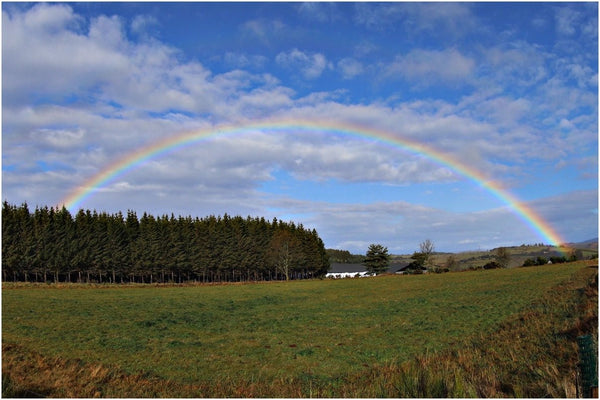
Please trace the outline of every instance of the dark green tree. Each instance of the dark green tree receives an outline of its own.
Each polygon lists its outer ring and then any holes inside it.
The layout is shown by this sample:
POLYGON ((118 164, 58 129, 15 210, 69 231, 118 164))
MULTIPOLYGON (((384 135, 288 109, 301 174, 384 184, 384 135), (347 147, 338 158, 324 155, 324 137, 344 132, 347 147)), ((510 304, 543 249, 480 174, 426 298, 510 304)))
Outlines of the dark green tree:
POLYGON ((385 247, 379 244, 371 244, 368 249, 365 259, 363 263, 367 270, 371 274, 379 274, 384 272, 388 269, 390 264, 388 251, 387 247, 385 247))
POLYGON ((272 223, 260 218, 231 216, 199 218, 167 216, 155 217, 145 213, 139 221, 135 212, 110 214, 103 212, 80 210, 72 217, 67 209, 37 208, 32 215, 26 204, 18 208, 4 201, 2 213, 2 271, 4 280, 24 281, 87 282, 177 282, 200 280, 204 282, 286 279, 302 279, 322 276, 328 271, 329 264, 324 245, 315 230, 309 230, 300 225, 275 219, 272 223))
POLYGON ((414 260, 407 266, 408 273, 421 273, 426 269, 425 264, 428 258, 428 255, 422 252, 414 252, 412 256, 410 258, 414 260))

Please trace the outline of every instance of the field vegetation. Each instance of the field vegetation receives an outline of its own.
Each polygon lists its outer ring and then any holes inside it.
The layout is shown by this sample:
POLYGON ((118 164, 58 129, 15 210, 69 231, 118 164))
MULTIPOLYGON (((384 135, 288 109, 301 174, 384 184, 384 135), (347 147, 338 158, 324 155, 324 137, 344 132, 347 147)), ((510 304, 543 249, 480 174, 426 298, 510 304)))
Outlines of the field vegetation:
POLYGON ((387 275, 369 279, 319 280, 219 285, 104 285, 4 284, 2 294, 3 396, 111 397, 507 397, 574 397, 577 357, 576 336, 587 332, 597 336, 597 268, 591 261, 524 268, 406 276, 387 275))

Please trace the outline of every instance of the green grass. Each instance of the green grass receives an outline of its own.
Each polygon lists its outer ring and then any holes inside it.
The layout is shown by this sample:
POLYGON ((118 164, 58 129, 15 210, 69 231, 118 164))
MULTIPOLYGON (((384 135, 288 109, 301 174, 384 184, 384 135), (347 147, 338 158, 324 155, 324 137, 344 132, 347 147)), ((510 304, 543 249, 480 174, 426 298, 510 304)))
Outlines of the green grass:
POLYGON ((410 276, 387 276, 369 279, 323 280, 241 285, 173 287, 118 287, 92 288, 81 286, 60 289, 41 285, 2 290, 2 322, 3 344, 10 343, 46 356, 101 364, 131 374, 142 374, 183 384, 213 384, 219 382, 301 382, 304 396, 311 395, 313 386, 323 395, 327 395, 323 388, 341 386, 345 377, 354 376, 381 366, 403 363, 418 356, 443 350, 468 338, 484 336, 497 330, 503 321, 525 309, 553 287, 567 280, 586 265, 580 263, 531 268, 410 276))

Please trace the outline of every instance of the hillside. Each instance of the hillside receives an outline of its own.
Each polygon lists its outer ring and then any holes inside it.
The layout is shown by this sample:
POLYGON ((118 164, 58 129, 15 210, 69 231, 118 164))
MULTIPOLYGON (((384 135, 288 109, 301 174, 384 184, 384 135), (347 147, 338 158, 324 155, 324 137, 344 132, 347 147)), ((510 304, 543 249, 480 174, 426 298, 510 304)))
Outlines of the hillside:
MULTIPOLYGON (((568 257, 573 253, 578 260, 598 258, 598 238, 582 242, 565 244, 561 249, 562 253, 555 247, 541 244, 513 246, 507 248, 510 255, 509 267, 519 267, 528 259, 536 259, 540 257, 548 260, 552 257, 558 257, 564 255, 568 257)), ((457 264, 451 270, 458 271, 478 268, 494 260, 496 248, 489 250, 477 250, 454 253, 436 252, 432 255, 435 265, 445 266, 449 257, 453 257, 457 264)), ((346 255, 346 259, 330 258, 331 267, 329 272, 352 272, 365 270, 361 264, 364 255, 351 254, 347 251, 338 251, 346 255)), ((410 263, 412 254, 403 254, 399 255, 391 255, 389 272, 393 272, 410 263)))
POLYGON ((596 251, 598 251, 598 238, 594 238, 585 241, 574 243, 569 243, 565 246, 571 247, 577 249, 596 251))

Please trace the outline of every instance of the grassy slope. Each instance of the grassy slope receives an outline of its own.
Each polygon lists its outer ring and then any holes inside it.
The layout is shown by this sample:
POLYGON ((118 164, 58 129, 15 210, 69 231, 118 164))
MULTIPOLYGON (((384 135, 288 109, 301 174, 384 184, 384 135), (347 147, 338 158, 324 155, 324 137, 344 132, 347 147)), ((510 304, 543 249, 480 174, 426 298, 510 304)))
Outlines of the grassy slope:
MULTIPOLYGON (((456 253, 437 253, 433 255, 434 264, 445 265, 449 256, 452 256, 456 262, 455 270, 460 271, 483 266, 487 263, 495 260, 495 250, 483 250, 477 251, 473 250, 456 253)), ((522 245, 518 246, 507 247, 510 255, 509 267, 518 267, 522 266, 526 259, 531 258, 535 259, 539 256, 548 259, 552 256, 557 255, 557 248, 553 246, 522 245)), ((597 258, 598 254, 597 242, 596 243, 580 244, 573 247, 561 247, 562 253, 568 256, 572 251, 579 249, 584 259, 597 258)), ((410 253, 405 255, 393 255, 394 262, 399 262, 407 264, 412 261, 410 253)))
MULTIPOLYGON (((293 396, 298 395, 335 395, 371 397, 379 393, 364 391, 375 386, 363 383, 355 388, 354 384, 375 371, 404 365, 425 353, 461 346, 463 339, 491 335, 512 316, 527 309, 553 287, 586 269, 581 264, 439 275, 388 277, 355 280, 315 281, 218 287, 74 289, 3 289, 3 368, 11 382, 19 382, 19 354, 23 354, 21 363, 60 365, 66 369, 88 369, 87 376, 103 377, 100 382, 108 382, 115 376, 128 376, 130 386, 90 384, 90 388, 103 387, 99 394, 117 396, 132 392, 134 396, 231 395, 293 396), (141 392, 130 391, 142 381, 146 387, 164 390, 141 392), (167 379, 169 384, 150 384, 167 379)), ((378 385, 394 396, 401 384, 387 385, 378 385)), ((88 397, 97 392, 85 392, 88 397)))

